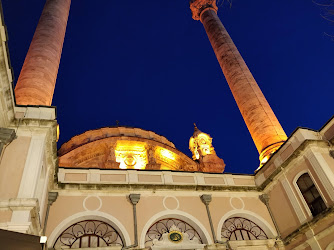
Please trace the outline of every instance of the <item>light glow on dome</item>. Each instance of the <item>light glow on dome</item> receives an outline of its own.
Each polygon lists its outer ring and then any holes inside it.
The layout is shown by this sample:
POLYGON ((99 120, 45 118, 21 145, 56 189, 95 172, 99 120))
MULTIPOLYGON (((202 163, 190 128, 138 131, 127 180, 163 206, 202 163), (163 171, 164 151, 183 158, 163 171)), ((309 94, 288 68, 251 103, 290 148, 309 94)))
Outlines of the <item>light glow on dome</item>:
POLYGON ((160 152, 161 156, 166 158, 170 160, 173 160, 173 162, 176 158, 174 153, 166 149, 162 148, 161 147, 160 152))
POLYGON ((145 146, 145 143, 134 141, 125 141, 121 140, 123 141, 118 141, 115 150, 116 162, 120 162, 120 169, 145 169, 146 166, 148 162, 147 154, 145 146))

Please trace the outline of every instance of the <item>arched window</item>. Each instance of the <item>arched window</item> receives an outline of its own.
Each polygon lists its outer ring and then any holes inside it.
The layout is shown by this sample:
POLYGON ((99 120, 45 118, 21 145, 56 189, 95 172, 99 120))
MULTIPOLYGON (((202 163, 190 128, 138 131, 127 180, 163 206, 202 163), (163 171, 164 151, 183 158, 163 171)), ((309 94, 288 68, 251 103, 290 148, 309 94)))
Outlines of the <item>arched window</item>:
POLYGON ((167 218, 158 221, 153 224, 148 230, 146 234, 145 241, 145 247, 149 247, 152 246, 153 242, 154 239, 161 240, 163 234, 165 233, 169 233, 174 230, 170 230, 173 226, 177 227, 183 233, 187 233, 189 236, 189 240, 193 240, 195 236, 199 241, 200 243, 204 243, 203 242, 200 236, 196 230, 190 225, 184 221, 174 218, 167 218))
POLYGON ((322 198, 313 182, 308 173, 304 173, 299 177, 297 181, 297 185, 299 188, 311 212, 313 216, 315 216, 323 211, 327 208, 322 198))
POLYGON ((222 239, 233 240, 255 240, 260 239, 258 240, 268 239, 268 238, 265 232, 256 224, 252 221, 245 218, 239 217, 234 217, 227 219, 224 223, 221 231, 221 235, 222 239))
POLYGON ((123 241, 119 233, 110 225, 102 221, 94 220, 86 220, 79 222, 72 225, 62 232, 55 242, 54 247, 56 249, 79 248, 101 247, 112 246, 123 246, 123 241))

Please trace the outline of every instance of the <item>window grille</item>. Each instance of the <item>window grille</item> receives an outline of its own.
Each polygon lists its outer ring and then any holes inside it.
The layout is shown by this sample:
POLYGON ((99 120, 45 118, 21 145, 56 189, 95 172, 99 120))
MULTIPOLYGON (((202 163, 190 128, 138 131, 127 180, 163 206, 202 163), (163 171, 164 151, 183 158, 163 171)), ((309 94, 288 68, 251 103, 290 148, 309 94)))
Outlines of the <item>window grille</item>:
POLYGON ((316 216, 327 208, 322 198, 313 182, 308 173, 305 173, 299 177, 297 181, 297 184, 313 216, 316 216))
POLYGON ((110 225, 102 221, 94 220, 85 220, 72 225, 62 232, 55 242, 54 247, 56 249, 81 248, 101 247, 114 246, 123 246, 123 241, 119 233, 110 225))
POLYGON ((256 224, 252 221, 245 218, 239 217, 234 217, 227 219, 224 223, 221 231, 221 235, 222 239, 233 240, 257 240, 257 239, 261 240, 268 239, 268 238, 265 232, 256 224))

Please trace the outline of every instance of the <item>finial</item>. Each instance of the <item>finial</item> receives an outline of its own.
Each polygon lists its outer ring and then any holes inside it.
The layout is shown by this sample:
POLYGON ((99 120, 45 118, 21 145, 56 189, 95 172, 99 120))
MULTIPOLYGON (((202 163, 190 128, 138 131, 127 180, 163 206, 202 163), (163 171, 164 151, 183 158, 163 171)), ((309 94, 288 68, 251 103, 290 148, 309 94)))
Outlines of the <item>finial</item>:
POLYGON ((120 121, 116 120, 116 126, 119 126, 119 122, 120 121))
POLYGON ((196 135, 196 134, 201 132, 198 128, 195 122, 194 124, 193 122, 194 126, 194 135, 196 135))

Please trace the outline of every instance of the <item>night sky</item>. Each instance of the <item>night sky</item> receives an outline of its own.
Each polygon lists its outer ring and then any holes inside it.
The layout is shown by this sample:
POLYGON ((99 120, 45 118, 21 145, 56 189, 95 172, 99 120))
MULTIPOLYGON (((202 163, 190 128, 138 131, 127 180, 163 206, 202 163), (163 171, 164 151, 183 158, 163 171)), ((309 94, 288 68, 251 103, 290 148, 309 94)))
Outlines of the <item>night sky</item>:
MULTIPOLYGON (((60 138, 58 147, 72 137, 88 130, 115 125, 117 119, 120 125, 143 128, 164 136, 175 144, 178 149, 190 156, 188 141, 193 132, 193 123, 213 137, 213 144, 219 157, 223 158, 226 164, 225 172, 238 173, 253 173, 259 164, 258 153, 232 96, 201 23, 192 19, 188 1, 172 0, 152 1, 73 0, 71 7, 53 103, 57 108, 57 119, 60 126, 60 138)), ((333 75, 334 41, 324 33, 334 34, 334 26, 320 17, 321 10, 310 0, 279 1, 275 0, 234 0, 231 7, 226 1, 219 9, 218 14, 254 76, 288 136, 299 126, 318 129, 333 115, 333 75)), ((10 58, 15 75, 15 84, 44 4, 44 0, 2 0, 5 23, 8 29, 10 58)))

